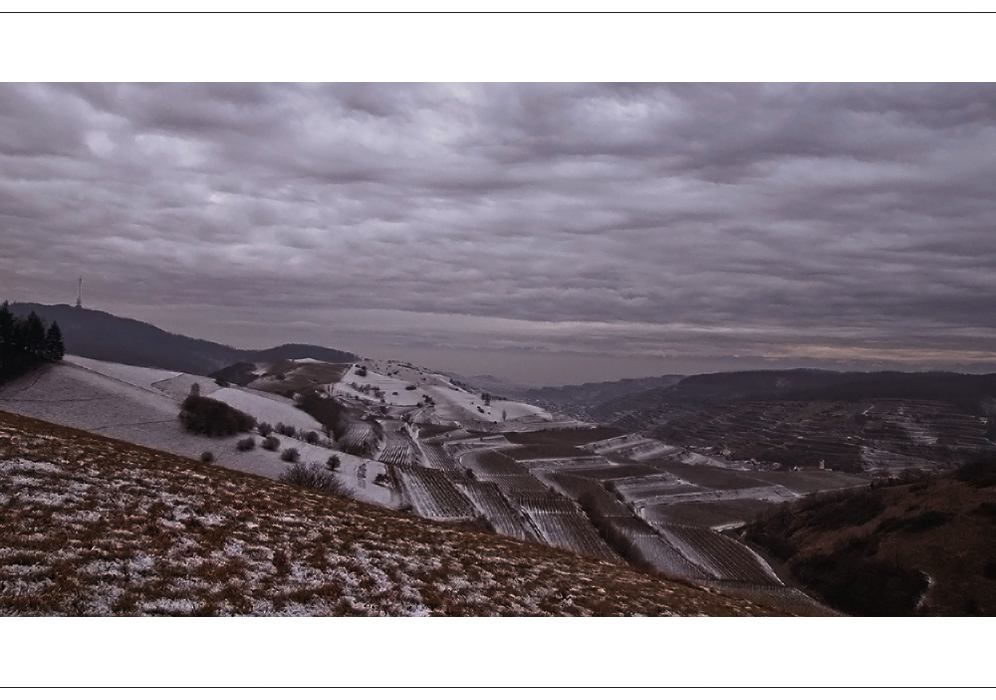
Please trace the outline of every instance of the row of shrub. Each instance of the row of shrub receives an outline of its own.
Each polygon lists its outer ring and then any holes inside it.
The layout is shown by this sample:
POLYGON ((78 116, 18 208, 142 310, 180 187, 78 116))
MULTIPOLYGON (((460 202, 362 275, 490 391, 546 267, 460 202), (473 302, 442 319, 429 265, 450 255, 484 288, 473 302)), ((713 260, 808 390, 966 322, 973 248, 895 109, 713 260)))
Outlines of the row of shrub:
POLYGON ((322 437, 318 432, 313 430, 309 431, 300 430, 290 425, 282 423, 277 423, 275 427, 266 422, 262 422, 256 427, 259 434, 265 438, 269 437, 274 432, 280 435, 287 437, 295 438, 308 444, 321 446, 330 449, 334 449, 334 444, 332 440, 322 437))

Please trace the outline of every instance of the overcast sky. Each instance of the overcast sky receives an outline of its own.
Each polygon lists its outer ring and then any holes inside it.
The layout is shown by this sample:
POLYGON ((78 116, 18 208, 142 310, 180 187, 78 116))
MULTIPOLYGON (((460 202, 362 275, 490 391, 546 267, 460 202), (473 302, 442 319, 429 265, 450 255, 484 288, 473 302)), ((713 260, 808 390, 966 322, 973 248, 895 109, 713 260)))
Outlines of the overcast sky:
POLYGON ((525 382, 550 384, 656 374, 784 366, 996 369, 996 86, 972 84, 624 84, 375 84, 269 85, 251 84, 2 84, 0 93, 0 299, 73 304, 78 276, 84 276, 84 305, 149 321, 171 330, 252 349, 291 341, 317 343, 375 357, 395 357, 467 374, 490 373, 525 382))

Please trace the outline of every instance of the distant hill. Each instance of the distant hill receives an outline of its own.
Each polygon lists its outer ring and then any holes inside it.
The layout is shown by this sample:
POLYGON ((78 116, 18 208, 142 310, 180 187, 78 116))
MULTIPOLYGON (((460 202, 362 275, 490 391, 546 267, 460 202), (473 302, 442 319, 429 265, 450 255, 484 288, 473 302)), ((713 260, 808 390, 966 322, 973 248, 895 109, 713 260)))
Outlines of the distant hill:
POLYGON ((591 409, 604 403, 656 389, 672 386, 682 379, 682 375, 663 375, 658 377, 650 377, 573 385, 527 389, 518 393, 519 397, 526 401, 550 407, 556 407, 576 415, 590 416, 591 409))
POLYGON ((473 390, 490 392, 495 395, 520 397, 526 388, 525 386, 512 381, 489 374, 481 375, 467 376, 452 372, 441 372, 459 386, 473 390))
POLYGON ((706 374, 687 377, 672 385, 618 396, 591 407, 590 414, 598 420, 613 422, 625 418, 627 428, 641 430, 655 427, 675 418, 716 406, 743 401, 858 401, 870 399, 910 399, 948 402, 971 414, 981 415, 991 412, 996 391, 996 374, 975 375, 944 372, 839 372, 811 369, 797 369, 780 371, 752 371, 706 374))
POLYGON ((357 355, 349 352, 312 345, 302 344, 286 344, 272 348, 253 352, 245 360, 251 362, 271 362, 280 360, 309 358, 323 362, 334 363, 341 363, 354 362, 360 359, 357 355))
POLYGON ((17 302, 10 305, 13 314, 26 316, 33 310, 48 324, 55 320, 62 330, 67 354, 123 364, 158 368, 194 374, 206 375, 241 361, 268 361, 306 357, 329 362, 348 362, 357 358, 351 353, 309 345, 284 345, 267 350, 243 350, 222 344, 168 332, 143 321, 119 317, 103 311, 75 307, 68 305, 47 305, 17 302))

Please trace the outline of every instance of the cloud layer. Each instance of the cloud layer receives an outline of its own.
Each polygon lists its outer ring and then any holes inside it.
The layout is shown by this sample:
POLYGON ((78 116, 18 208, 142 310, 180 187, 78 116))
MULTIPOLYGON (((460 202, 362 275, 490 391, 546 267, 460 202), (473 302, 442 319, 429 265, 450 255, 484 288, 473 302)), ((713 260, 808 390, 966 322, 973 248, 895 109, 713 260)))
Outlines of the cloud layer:
POLYGON ((73 302, 76 276, 84 275, 87 305, 139 316, 173 329, 245 346, 304 340, 425 361, 437 353, 465 372, 487 372, 496 365, 526 381, 597 379, 596 357, 605 367, 602 377, 778 364, 838 366, 988 366, 996 356, 996 86, 968 84, 820 85, 504 85, 0 84, 0 297, 73 302), (522 363, 555 356, 560 376, 532 372, 522 363))

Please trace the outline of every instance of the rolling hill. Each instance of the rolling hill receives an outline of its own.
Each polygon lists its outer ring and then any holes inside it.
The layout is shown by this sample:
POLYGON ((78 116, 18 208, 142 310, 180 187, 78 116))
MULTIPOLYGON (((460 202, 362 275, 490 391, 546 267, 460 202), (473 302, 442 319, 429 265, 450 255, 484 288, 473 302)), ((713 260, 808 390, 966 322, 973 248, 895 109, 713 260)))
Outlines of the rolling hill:
POLYGON ((74 307, 66 304, 50 305, 17 302, 10 305, 11 311, 18 316, 26 316, 34 310, 47 324, 56 321, 62 330, 67 353, 104 361, 138 366, 153 367, 200 375, 205 375, 241 361, 271 361, 306 357, 329 362, 349 362, 359 358, 352 353, 310 345, 289 344, 264 350, 243 350, 222 344, 168 332, 146 322, 116 316, 103 311, 74 307))

